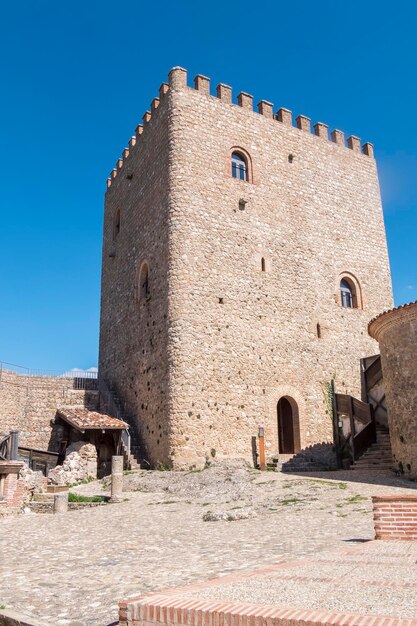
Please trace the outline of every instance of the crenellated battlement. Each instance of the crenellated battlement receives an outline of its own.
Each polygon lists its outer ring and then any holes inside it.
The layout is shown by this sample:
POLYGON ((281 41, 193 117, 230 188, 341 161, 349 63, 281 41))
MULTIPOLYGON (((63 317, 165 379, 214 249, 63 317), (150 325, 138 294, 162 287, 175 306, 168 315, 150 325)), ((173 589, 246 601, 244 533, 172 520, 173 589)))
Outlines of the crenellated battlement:
POLYGON ((161 102, 170 90, 179 91, 186 89, 191 89, 198 92, 207 97, 213 97, 228 105, 237 106, 269 119, 273 122, 278 122, 314 136, 328 141, 357 153, 373 158, 374 154, 373 144, 368 142, 361 145, 361 140, 355 136, 349 136, 346 140, 343 132, 338 129, 331 130, 329 139, 329 126, 321 122, 314 123, 312 132, 311 118, 300 114, 296 117, 294 126, 292 111, 285 108, 279 108, 274 114, 274 105, 266 100, 261 100, 257 105, 257 111, 253 107, 253 96, 245 92, 238 93, 236 103, 233 102, 232 87, 222 83, 218 84, 216 88, 216 96, 212 95, 210 89, 210 78, 200 74, 195 75, 194 86, 190 87, 187 82, 187 70, 180 67, 173 67, 169 73, 169 82, 160 84, 159 95, 152 100, 150 110, 146 111, 141 119, 143 123, 138 125, 135 130, 135 134, 130 138, 128 147, 124 149, 114 168, 107 179, 107 188, 109 188, 130 155, 133 148, 139 146, 141 136, 146 132, 146 128, 154 115, 156 115, 161 102))

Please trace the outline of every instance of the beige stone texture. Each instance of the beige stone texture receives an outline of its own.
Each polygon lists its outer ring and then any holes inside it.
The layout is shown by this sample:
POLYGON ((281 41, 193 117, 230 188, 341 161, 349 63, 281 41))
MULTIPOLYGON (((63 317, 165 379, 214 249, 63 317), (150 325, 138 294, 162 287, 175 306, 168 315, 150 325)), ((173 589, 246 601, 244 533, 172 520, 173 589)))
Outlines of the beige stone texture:
POLYGON ((387 405, 391 444, 395 467, 409 477, 417 478, 417 361, 416 357, 417 339, 417 302, 409 304, 386 312, 373 319, 369 325, 369 334, 379 341, 384 385, 387 405))
POLYGON ((75 405, 94 406, 97 402, 97 392, 74 389, 74 378, 39 376, 26 376, 11 371, 1 370, 0 375, 0 433, 7 433, 11 430, 19 430, 19 445, 45 450, 57 451, 58 442, 53 439, 51 422, 55 418, 57 410, 60 406, 75 405))
POLYGON ((326 409, 324 386, 335 374, 338 391, 360 397, 360 358, 379 352, 377 343, 367 335, 367 323, 381 309, 392 306, 392 291, 376 165, 371 157, 292 126, 288 117, 271 118, 206 93, 186 86, 184 70, 178 68, 170 73, 170 87, 107 190, 105 204, 100 352, 100 374, 118 394, 126 414, 139 431, 148 461, 181 468, 204 465, 206 458, 239 457, 252 460, 251 442, 261 422, 265 428, 268 455, 278 454, 277 402, 286 395, 296 407, 301 446, 332 439, 332 424, 326 409), (339 305, 340 276, 350 274, 359 286, 361 308, 347 309, 339 305), (237 149, 247 156, 250 182, 231 178, 230 156, 237 149), (144 260, 149 262, 149 295, 140 299, 139 271, 144 260), (113 239, 112 219, 119 208, 121 212, 120 233, 113 239))

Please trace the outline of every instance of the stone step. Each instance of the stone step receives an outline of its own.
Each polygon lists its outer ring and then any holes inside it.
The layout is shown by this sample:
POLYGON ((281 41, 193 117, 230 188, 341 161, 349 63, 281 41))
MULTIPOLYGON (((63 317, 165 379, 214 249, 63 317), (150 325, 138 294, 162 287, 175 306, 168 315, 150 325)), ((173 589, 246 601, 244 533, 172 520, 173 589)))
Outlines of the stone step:
POLYGON ((310 465, 307 463, 304 465, 296 465, 293 467, 287 467, 286 464, 282 466, 281 470, 284 474, 288 473, 307 472, 322 472, 331 471, 335 469, 334 467, 327 467, 323 465, 318 466, 316 465, 310 465))
POLYGON ((37 494, 35 493, 32 498, 33 503, 34 502, 45 503, 53 503, 54 501, 54 494, 52 493, 41 493, 37 494))
POLYGON ((363 456, 355 462, 358 463, 387 463, 388 461, 392 462, 392 455, 390 454, 385 456, 373 456, 369 455, 367 456, 363 456))
POLYGON ((351 470, 373 470, 377 471, 384 470, 390 470, 392 469, 392 465, 362 465, 358 467, 357 465, 351 465, 351 470))
POLYGON ((387 457, 383 459, 370 458, 364 459, 366 458, 362 458, 356 461, 355 460, 355 464, 385 464, 392 463, 392 457, 387 457))
POLYGON ((382 451, 381 450, 377 451, 367 452, 362 455, 362 458, 369 457, 378 457, 385 458, 388 456, 392 457, 392 451, 390 450, 384 450, 382 451))
POLYGON ((363 456, 354 463, 365 463, 367 464, 371 463, 375 464, 376 463, 385 463, 392 462, 392 456, 380 457, 367 457, 363 456))

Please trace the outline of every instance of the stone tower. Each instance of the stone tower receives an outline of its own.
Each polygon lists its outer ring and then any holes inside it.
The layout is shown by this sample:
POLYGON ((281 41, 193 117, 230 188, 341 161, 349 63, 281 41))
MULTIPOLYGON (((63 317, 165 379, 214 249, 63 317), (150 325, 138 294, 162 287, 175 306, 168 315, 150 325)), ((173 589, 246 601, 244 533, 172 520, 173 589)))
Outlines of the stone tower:
POLYGON ((339 391, 360 397, 360 358, 378 352, 377 343, 367 335, 367 324, 379 311, 392 306, 391 282, 378 180, 372 145, 352 136, 345 142, 343 132, 334 130, 329 141, 327 125, 317 122, 312 133, 309 118, 299 115, 294 127, 290 110, 281 108, 274 114, 273 105, 262 99, 254 112, 252 96, 240 92, 234 104, 230 86, 219 84, 215 96, 211 95, 209 78, 197 75, 194 88, 187 86, 187 72, 174 67, 133 136, 107 182, 104 222, 99 376, 118 395, 126 417, 140 436, 148 462, 182 468, 203 465, 207 457, 252 457, 251 444, 259 423, 264 423, 268 454, 289 454, 306 445, 331 439, 333 426, 327 410, 326 384, 335 376, 339 391))

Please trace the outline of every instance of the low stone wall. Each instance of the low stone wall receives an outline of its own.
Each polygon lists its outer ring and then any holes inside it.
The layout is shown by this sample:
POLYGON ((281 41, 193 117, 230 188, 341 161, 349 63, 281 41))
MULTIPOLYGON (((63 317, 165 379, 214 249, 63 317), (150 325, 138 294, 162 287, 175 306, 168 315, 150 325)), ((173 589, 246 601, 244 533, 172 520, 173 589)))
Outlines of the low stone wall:
POLYGON ((380 496, 372 498, 373 504, 375 535, 375 539, 394 540, 417 540, 417 496, 380 496))

